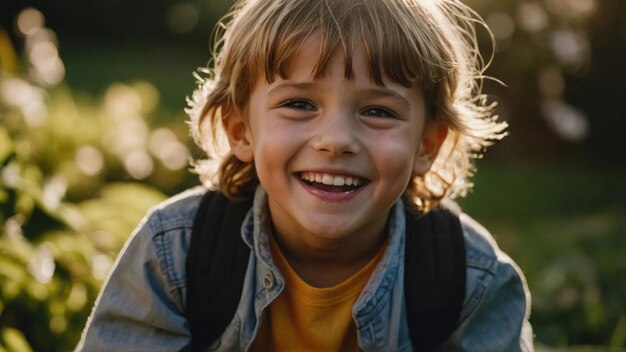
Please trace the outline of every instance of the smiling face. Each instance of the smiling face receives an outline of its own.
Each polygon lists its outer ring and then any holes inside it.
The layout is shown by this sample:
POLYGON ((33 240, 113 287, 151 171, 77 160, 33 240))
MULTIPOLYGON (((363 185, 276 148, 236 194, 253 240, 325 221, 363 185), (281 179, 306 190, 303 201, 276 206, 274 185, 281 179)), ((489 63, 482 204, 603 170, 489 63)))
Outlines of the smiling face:
POLYGON ((403 193, 413 173, 424 174, 429 168, 436 153, 437 138, 441 129, 431 123, 426 126, 427 118, 423 95, 418 87, 407 87, 385 80, 383 86, 372 83, 363 50, 355 50, 353 60, 353 77, 345 78, 345 60, 341 52, 334 54, 322 74, 317 77, 312 76, 319 50, 319 36, 311 35, 292 59, 284 78, 275 76, 270 84, 263 76, 256 81, 245 113, 231 112, 224 120, 233 152, 243 162, 254 162, 260 183, 267 192, 269 208, 273 225, 279 237, 314 246, 338 240, 354 245, 379 239, 385 226, 390 209, 403 193))

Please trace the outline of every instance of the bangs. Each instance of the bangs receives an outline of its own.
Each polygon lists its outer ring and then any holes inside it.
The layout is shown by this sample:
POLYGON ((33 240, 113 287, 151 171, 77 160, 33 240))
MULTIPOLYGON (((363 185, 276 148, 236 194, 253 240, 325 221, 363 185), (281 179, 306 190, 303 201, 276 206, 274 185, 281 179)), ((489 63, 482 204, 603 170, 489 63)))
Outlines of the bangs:
POLYGON ((281 5, 289 9, 273 14, 275 18, 267 18, 266 25, 274 27, 269 30, 260 30, 262 37, 257 39, 263 45, 257 46, 253 45, 257 51, 252 53, 256 67, 251 69, 250 74, 262 67, 267 81, 271 82, 276 75, 285 78, 288 66, 308 37, 314 33, 320 36, 320 50, 312 75, 317 78, 324 72, 328 63, 333 55, 340 50, 345 55, 345 78, 353 79, 353 59, 355 50, 364 50, 372 81, 379 85, 384 85, 383 78, 387 79, 407 87, 417 83, 427 94, 453 69, 452 57, 441 44, 441 38, 434 29, 436 25, 422 22, 429 17, 422 14, 424 10, 417 6, 409 8, 393 1, 377 0, 346 1, 338 0, 308 1, 288 1, 281 5))

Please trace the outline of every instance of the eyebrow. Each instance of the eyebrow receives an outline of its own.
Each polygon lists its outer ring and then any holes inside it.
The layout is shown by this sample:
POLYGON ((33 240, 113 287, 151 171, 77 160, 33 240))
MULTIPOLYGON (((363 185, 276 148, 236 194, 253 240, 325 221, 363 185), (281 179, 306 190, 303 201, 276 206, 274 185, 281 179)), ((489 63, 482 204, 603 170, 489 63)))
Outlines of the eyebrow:
MULTIPOLYGON (((359 92, 369 98, 390 98, 396 101, 397 103, 410 110, 412 109, 412 105, 408 99, 402 95, 394 91, 384 87, 379 88, 369 88, 363 89, 359 92)), ((319 84, 312 82, 291 82, 287 81, 287 82, 280 83, 268 91, 268 96, 271 97, 279 94, 284 91, 299 90, 307 91, 308 90, 314 90, 319 88, 319 84)))
POLYGON ((271 97, 277 95, 283 91, 300 90, 313 90, 320 87, 317 83, 311 82, 291 82, 287 81, 279 84, 268 91, 268 96, 271 97))
POLYGON ((399 104, 406 108, 406 109, 411 110, 412 106, 408 99, 402 95, 389 89, 385 88, 371 88, 364 91, 364 92, 368 97, 377 98, 390 98, 394 100, 399 104))

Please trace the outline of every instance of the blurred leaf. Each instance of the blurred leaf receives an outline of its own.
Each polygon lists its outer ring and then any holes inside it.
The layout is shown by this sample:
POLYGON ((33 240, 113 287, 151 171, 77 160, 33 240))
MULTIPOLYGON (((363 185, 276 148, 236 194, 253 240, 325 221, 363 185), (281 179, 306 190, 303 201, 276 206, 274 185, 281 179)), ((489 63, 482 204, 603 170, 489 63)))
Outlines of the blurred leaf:
POLYGON ((622 315, 622 316, 616 325, 612 335, 609 345, 609 351, 616 351, 624 350, 621 348, 626 347, 626 315, 622 315))
POLYGON ((22 333, 22 332, 14 328, 10 328, 1 328, 2 342, 8 352, 25 352, 32 351, 32 349, 22 333))
POLYGON ((10 156, 13 151, 13 147, 11 139, 8 133, 5 128, 0 126, 0 164, 3 164, 8 157, 10 156))
POLYGON ((102 190, 99 197, 82 202, 78 207, 88 223, 91 229, 96 230, 92 235, 95 242, 100 244, 101 248, 108 251, 119 249, 150 207, 165 199, 163 194, 149 187, 139 184, 108 184, 102 190))
POLYGON ((9 36, 7 32, 2 28, 0 26, 0 74, 2 70, 11 74, 17 74, 19 67, 17 56, 15 52, 9 36))
POLYGON ((3 298, 9 301, 16 299, 23 288, 25 281, 26 283, 27 276, 23 266, 15 263, 4 258, 0 258, 0 278, 2 278, 3 283, 0 287, 0 292, 3 298))

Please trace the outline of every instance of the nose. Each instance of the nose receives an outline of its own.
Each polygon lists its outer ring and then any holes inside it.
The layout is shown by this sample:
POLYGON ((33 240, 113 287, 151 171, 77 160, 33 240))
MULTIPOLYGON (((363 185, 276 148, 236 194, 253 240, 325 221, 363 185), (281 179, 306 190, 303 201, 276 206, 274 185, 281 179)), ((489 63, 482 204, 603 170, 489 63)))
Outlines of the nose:
POLYGON ((360 142, 359 129, 354 118, 347 112, 337 112, 325 114, 319 117, 316 123, 316 130, 312 145, 316 150, 330 154, 332 156, 338 156, 348 154, 356 154, 360 149, 360 142))

